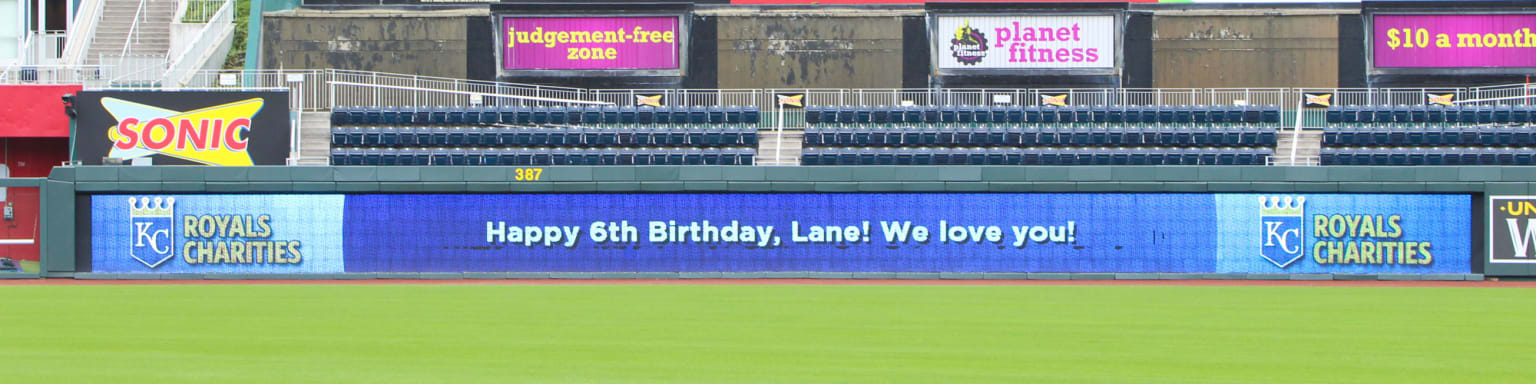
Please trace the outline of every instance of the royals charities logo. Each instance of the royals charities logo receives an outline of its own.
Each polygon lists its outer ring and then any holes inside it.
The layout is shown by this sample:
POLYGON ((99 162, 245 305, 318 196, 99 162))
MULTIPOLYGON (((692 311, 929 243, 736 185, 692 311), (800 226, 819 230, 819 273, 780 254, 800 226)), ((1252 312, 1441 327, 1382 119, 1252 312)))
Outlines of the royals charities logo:
POLYGON ((1302 235, 1305 231, 1303 216, 1305 197, 1282 196, 1260 196, 1260 219, 1263 238, 1259 255, 1280 268, 1285 268, 1304 256, 1304 247, 1302 235))
POLYGON ((152 270, 174 257, 173 241, 171 236, 174 231, 173 213, 175 202, 174 198, 129 197, 130 214, 129 218, 131 229, 130 256, 152 270))
POLYGON ((961 27, 956 30, 955 36, 951 41, 951 46, 952 56, 959 62, 966 65, 975 65, 981 62, 986 55, 986 51, 988 47, 987 39, 984 33, 977 29, 970 27, 967 20, 961 27))

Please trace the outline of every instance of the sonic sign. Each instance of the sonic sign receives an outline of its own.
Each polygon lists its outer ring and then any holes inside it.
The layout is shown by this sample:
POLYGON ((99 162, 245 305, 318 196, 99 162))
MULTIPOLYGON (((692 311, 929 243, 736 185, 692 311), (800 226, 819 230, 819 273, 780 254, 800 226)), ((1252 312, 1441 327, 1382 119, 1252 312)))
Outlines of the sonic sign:
POLYGON ((119 159, 123 161, 146 158, 159 165, 202 165, 225 166, 284 165, 289 154, 290 127, 288 93, 283 91, 225 92, 92 91, 79 93, 76 98, 78 121, 75 158, 87 164, 102 164, 105 159, 119 159))
POLYGON ((1119 32, 1115 15, 1052 16, 978 16, 939 16, 934 24, 933 50, 937 66, 940 70, 968 70, 979 69, 1002 70, 1038 69, 1052 70, 1067 69, 1112 69, 1116 67, 1117 47, 1119 32))

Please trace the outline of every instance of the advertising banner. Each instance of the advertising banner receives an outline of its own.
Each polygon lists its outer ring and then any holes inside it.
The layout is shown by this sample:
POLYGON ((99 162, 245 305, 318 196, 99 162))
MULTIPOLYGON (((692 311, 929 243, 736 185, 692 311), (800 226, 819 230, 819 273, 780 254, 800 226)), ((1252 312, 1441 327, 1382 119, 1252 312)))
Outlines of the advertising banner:
POLYGON ((344 195, 96 195, 91 198, 91 233, 92 271, 99 273, 338 273, 344 271, 342 241, 344 195))
POLYGON ((1489 254, 1488 263, 1536 263, 1536 224, 1536 200, 1536 196, 1489 196, 1488 201, 1489 232, 1488 245, 1489 254))
POLYGON ((345 271, 350 272, 749 272, 772 271, 865 272, 1157 272, 1180 273, 1470 273, 1471 195, 1345 194, 870 194, 523 194, 185 195, 92 197, 92 269, 112 273, 345 271))
POLYGON ((1379 68, 1536 68, 1536 14, 1377 14, 1372 17, 1372 48, 1373 66, 1379 68))
POLYGON ((501 18, 502 68, 508 70, 671 70, 680 68, 682 35, 680 31, 680 19, 674 16, 652 17, 526 17, 506 16, 501 18))
POLYGON ((291 127, 288 91, 84 91, 76 95, 77 118, 75 158, 89 165, 101 165, 104 158, 128 160, 147 157, 156 165, 202 165, 225 166, 285 165, 290 152, 291 127))
POLYGON ((1109 69, 1115 67, 1119 34, 1114 15, 1086 16, 938 16, 933 38, 939 69, 1109 69))

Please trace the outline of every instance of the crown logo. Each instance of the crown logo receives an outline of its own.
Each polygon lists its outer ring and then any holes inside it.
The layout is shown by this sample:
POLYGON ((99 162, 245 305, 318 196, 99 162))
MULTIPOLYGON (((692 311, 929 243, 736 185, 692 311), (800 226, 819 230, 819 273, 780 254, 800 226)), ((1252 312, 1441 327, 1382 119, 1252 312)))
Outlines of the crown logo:
POLYGON ((1260 196, 1260 214, 1264 216, 1302 216, 1305 202, 1305 197, 1279 196, 1260 196))
POLYGON ((152 199, 148 197, 137 198, 133 197, 129 197, 128 201, 130 206, 130 216, 137 217, 172 217, 175 201, 175 197, 165 198, 156 197, 152 199))

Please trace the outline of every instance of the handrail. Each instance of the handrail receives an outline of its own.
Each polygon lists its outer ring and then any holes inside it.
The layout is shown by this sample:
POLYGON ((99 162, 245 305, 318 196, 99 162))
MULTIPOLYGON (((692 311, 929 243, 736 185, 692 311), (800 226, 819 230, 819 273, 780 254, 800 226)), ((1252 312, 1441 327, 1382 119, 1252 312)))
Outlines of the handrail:
POLYGON ((185 47, 183 51, 175 55, 176 59, 170 63, 168 70, 164 75, 164 84, 179 87, 185 85, 197 68, 204 64, 215 48, 223 44, 224 39, 228 37, 233 31, 233 0, 224 0, 220 8, 208 19, 206 25, 200 30, 196 39, 185 47), (192 57, 194 51, 200 53, 192 57))
POLYGON ((330 83, 333 88, 337 85, 390 89, 413 91, 446 93, 455 94, 486 97, 506 98, 525 101, 548 102, 590 105, 598 105, 607 106, 616 104, 605 102, 569 99, 561 99, 511 95, 464 91, 420 88, 416 87, 397 86, 378 84, 368 84, 333 80, 330 83))
POLYGON ((96 28, 104 14, 104 6, 105 0, 82 0, 73 24, 70 29, 70 37, 67 41, 61 62, 69 65, 83 65, 88 57, 87 52, 94 38, 96 28))
POLYGON ((120 58, 127 57, 131 49, 133 41, 137 39, 137 30, 140 20, 143 16, 143 12, 148 0, 140 0, 131 25, 126 37, 120 58))

